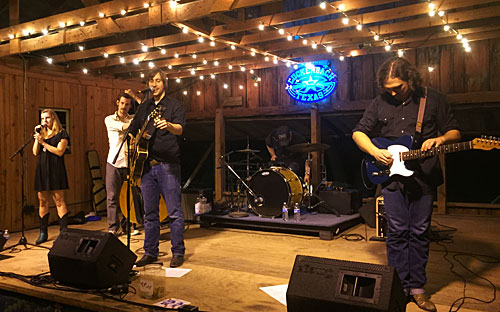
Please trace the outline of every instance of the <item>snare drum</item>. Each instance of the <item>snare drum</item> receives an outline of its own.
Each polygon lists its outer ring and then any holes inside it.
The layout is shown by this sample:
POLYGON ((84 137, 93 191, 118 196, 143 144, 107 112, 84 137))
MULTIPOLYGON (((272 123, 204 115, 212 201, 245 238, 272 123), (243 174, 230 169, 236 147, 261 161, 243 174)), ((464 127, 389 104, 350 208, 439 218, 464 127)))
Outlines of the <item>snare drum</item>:
POLYGON ((247 198, 249 203, 249 207, 257 214, 262 217, 276 217, 281 215, 282 211, 282 206, 285 201, 289 208, 296 203, 301 203, 303 195, 302 183, 298 176, 290 169, 282 167, 271 167, 266 169, 261 169, 251 176, 249 181, 249 185, 252 190, 257 196, 262 197, 263 202, 258 204, 254 204, 254 198, 247 192, 247 198))

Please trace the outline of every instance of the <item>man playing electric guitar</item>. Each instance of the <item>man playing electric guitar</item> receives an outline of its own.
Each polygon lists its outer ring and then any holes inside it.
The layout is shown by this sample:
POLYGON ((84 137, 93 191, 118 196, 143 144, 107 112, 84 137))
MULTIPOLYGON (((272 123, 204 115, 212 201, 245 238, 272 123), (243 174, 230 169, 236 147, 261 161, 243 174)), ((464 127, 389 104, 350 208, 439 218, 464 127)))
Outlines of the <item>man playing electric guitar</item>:
POLYGON ((166 96, 167 78, 164 72, 159 69, 153 69, 148 76, 148 85, 152 88, 153 98, 145 101, 139 106, 136 117, 130 126, 130 133, 135 136, 155 108, 160 105, 164 106, 161 115, 153 119, 155 129, 150 133, 149 142, 147 147, 148 155, 143 168, 140 186, 144 201, 144 219, 145 235, 144 248, 145 254, 135 265, 142 266, 157 261, 159 254, 160 222, 159 217, 160 193, 165 201, 168 213, 170 225, 172 259, 170 263, 170 267, 177 267, 183 264, 185 251, 184 238, 184 217, 181 205, 181 195, 180 180, 181 176, 180 159, 180 148, 176 138, 182 134, 185 121, 185 112, 183 106, 176 100, 166 96))
MULTIPOLYGON (((423 87, 420 73, 405 59, 396 57, 388 60, 379 68, 377 75, 377 83, 382 92, 367 107, 362 118, 353 130, 353 139, 360 149, 371 156, 382 165, 390 167, 393 162, 392 154, 386 149, 377 147, 369 137, 380 136, 387 139, 394 140, 406 134, 419 138, 413 148, 419 148, 423 151, 445 144, 458 141, 460 137, 458 125, 444 96, 435 90, 423 87), (419 107, 424 107, 422 123, 418 124, 419 107), (425 105, 420 104, 422 98, 425 105), (420 132, 416 132, 420 126, 420 132)), ((433 197, 436 187, 443 182, 442 172, 437 155, 405 163, 415 173, 409 177, 393 176, 381 185, 388 226, 388 231, 386 243, 388 263, 396 269, 407 295, 422 309, 428 311, 436 311, 436 307, 423 292, 427 279, 425 270, 429 251, 429 241, 425 233, 429 230, 432 211, 433 197)))

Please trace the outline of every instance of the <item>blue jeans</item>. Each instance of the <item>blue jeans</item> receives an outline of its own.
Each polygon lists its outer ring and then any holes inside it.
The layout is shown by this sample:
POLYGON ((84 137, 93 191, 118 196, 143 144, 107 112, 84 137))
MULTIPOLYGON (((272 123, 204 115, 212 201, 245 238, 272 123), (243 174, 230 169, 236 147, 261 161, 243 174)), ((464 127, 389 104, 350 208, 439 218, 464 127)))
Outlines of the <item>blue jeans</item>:
POLYGON ((395 190, 383 189, 382 192, 384 199, 384 207, 387 219, 388 232, 386 242, 388 264, 396 269, 400 278, 403 288, 408 290, 412 294, 421 293, 427 280, 425 269, 428 260, 429 248, 429 241, 427 234, 429 229, 432 211, 432 204, 433 200, 432 195, 421 195, 413 198, 405 192, 401 190, 395 190))
POLYGON ((144 246, 145 254, 154 257, 158 257, 159 253, 160 224, 159 215, 159 202, 161 194, 165 200, 170 222, 170 226, 171 242, 172 246, 171 250, 173 255, 183 256, 185 252, 184 239, 184 217, 181 205, 181 198, 180 177, 181 169, 179 164, 160 164, 152 167, 148 166, 145 167, 140 186, 144 201, 144 206, 145 214, 144 218, 145 236, 144 246))

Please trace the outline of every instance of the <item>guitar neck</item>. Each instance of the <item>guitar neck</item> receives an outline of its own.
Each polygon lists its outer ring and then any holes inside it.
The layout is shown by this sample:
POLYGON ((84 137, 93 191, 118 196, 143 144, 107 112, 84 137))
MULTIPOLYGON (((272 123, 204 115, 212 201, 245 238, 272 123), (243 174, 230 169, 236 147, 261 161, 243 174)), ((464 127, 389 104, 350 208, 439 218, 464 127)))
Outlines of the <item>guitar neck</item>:
POLYGON ((444 145, 438 146, 439 147, 434 147, 426 151, 416 150, 411 150, 406 152, 402 152, 400 156, 403 161, 416 159, 443 154, 462 151, 473 149, 472 141, 468 141, 466 142, 462 142, 444 145))

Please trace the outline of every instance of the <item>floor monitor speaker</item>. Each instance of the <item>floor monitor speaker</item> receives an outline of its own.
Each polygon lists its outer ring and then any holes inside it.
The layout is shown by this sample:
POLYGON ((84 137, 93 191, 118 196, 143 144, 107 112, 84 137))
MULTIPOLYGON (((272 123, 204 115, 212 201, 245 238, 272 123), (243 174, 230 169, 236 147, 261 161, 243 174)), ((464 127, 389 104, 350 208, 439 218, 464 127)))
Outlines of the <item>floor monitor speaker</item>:
POLYGON ((338 260, 298 255, 295 260, 286 295, 288 312, 307 312, 311 311, 318 312, 329 311, 364 312, 387 311, 393 312, 400 311, 406 311, 407 300, 396 271, 390 266, 338 260))
POLYGON ((131 251, 113 234, 100 232, 68 228, 60 233, 48 254, 48 258, 51 276, 58 282, 72 286, 90 289, 102 289, 117 285, 127 284, 129 280, 129 274, 135 262, 137 256, 131 251))

